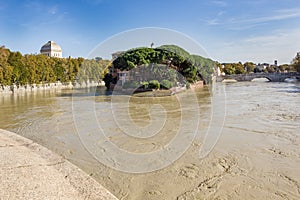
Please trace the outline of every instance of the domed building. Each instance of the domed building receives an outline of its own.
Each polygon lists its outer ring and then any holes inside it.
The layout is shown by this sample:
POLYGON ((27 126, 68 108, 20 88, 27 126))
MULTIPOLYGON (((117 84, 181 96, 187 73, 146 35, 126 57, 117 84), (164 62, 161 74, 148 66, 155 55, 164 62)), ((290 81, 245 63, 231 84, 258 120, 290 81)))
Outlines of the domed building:
POLYGON ((60 46, 56 43, 53 41, 49 41, 41 47, 40 53, 50 57, 55 57, 62 58, 62 50, 60 46))

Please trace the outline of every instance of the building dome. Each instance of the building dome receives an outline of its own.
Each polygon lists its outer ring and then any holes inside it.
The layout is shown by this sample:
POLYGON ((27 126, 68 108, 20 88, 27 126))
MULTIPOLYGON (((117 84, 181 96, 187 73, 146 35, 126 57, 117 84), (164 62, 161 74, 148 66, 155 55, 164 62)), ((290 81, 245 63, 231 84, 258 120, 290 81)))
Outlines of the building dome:
POLYGON ((40 53, 46 55, 50 57, 57 57, 61 58, 62 56, 62 50, 60 46, 56 43, 53 41, 49 41, 41 47, 40 53))

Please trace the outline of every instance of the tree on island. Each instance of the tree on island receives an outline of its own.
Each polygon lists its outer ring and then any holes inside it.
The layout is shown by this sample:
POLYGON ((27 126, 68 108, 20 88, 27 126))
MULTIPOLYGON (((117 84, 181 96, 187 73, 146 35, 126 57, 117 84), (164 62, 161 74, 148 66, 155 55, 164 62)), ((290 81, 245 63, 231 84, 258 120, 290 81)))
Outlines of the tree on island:
POLYGON ((240 62, 238 63, 224 63, 223 66, 224 66, 223 71, 224 73, 229 75, 236 74, 243 74, 245 73, 245 69, 244 65, 240 62))
MULTIPOLYGON (((209 59, 196 55, 191 55, 186 51, 178 46, 172 45, 164 45, 157 48, 151 48, 143 47, 129 50, 123 53, 117 58, 113 61, 112 65, 115 69, 126 70, 131 70, 136 68, 142 65, 149 65, 151 68, 151 64, 160 64, 168 66, 174 69, 184 76, 188 82, 192 83, 198 80, 203 80, 207 83, 210 83, 211 79, 211 75, 214 71, 215 62, 209 59)), ((159 73, 156 74, 159 76, 159 73)))
POLYGON ((217 66, 217 62, 214 61, 208 58, 205 58, 201 56, 197 55, 192 55, 182 48, 175 45, 164 45, 157 48, 167 50, 173 52, 174 52, 185 58, 195 66, 197 70, 196 74, 206 83, 208 84, 211 83, 211 76, 214 72, 214 68, 217 66))
POLYGON ((251 62, 245 62, 244 65, 245 73, 249 73, 254 72, 255 67, 256 67, 255 63, 251 62))
POLYGON ((298 71, 296 72, 300 72, 300 52, 298 52, 293 60, 293 64, 294 68, 298 71))

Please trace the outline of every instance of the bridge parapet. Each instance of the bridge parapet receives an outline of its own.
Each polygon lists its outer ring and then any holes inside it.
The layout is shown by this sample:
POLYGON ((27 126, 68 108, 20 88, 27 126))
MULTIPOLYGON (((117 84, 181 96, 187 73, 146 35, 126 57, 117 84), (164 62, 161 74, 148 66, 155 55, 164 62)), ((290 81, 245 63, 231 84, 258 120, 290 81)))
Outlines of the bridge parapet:
POLYGON ((251 81, 256 78, 265 78, 272 82, 284 82, 285 79, 288 78, 296 77, 300 79, 300 73, 296 72, 290 72, 288 73, 261 73, 243 74, 238 74, 230 75, 218 76, 217 78, 217 82, 221 82, 225 80, 226 79, 233 79, 239 82, 244 81, 251 81))

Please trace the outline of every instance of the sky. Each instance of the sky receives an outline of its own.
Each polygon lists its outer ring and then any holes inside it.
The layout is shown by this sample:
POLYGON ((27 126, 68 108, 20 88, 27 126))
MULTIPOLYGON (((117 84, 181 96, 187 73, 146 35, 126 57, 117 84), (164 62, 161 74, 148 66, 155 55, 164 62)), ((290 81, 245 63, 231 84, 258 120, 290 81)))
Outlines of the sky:
POLYGON ((23 54, 32 54, 39 53, 41 46, 50 40, 57 42, 62 48, 64 57, 84 57, 97 56, 110 59, 109 55, 115 51, 126 50, 133 47, 148 46, 153 42, 155 46, 172 43, 181 45, 191 53, 208 57, 221 63, 226 62, 242 62, 251 61, 257 63, 267 62, 272 63, 277 59, 279 64, 290 63, 300 49, 300 0, 184 0, 75 0, 71 1, 63 0, 40 1, 36 0, 30 1, 0 0, 0 45, 4 45, 13 51, 19 51, 23 54), (188 38, 198 45, 200 51, 195 46, 185 45, 189 42, 183 42, 188 38), (172 37, 173 33, 179 37, 172 37))

